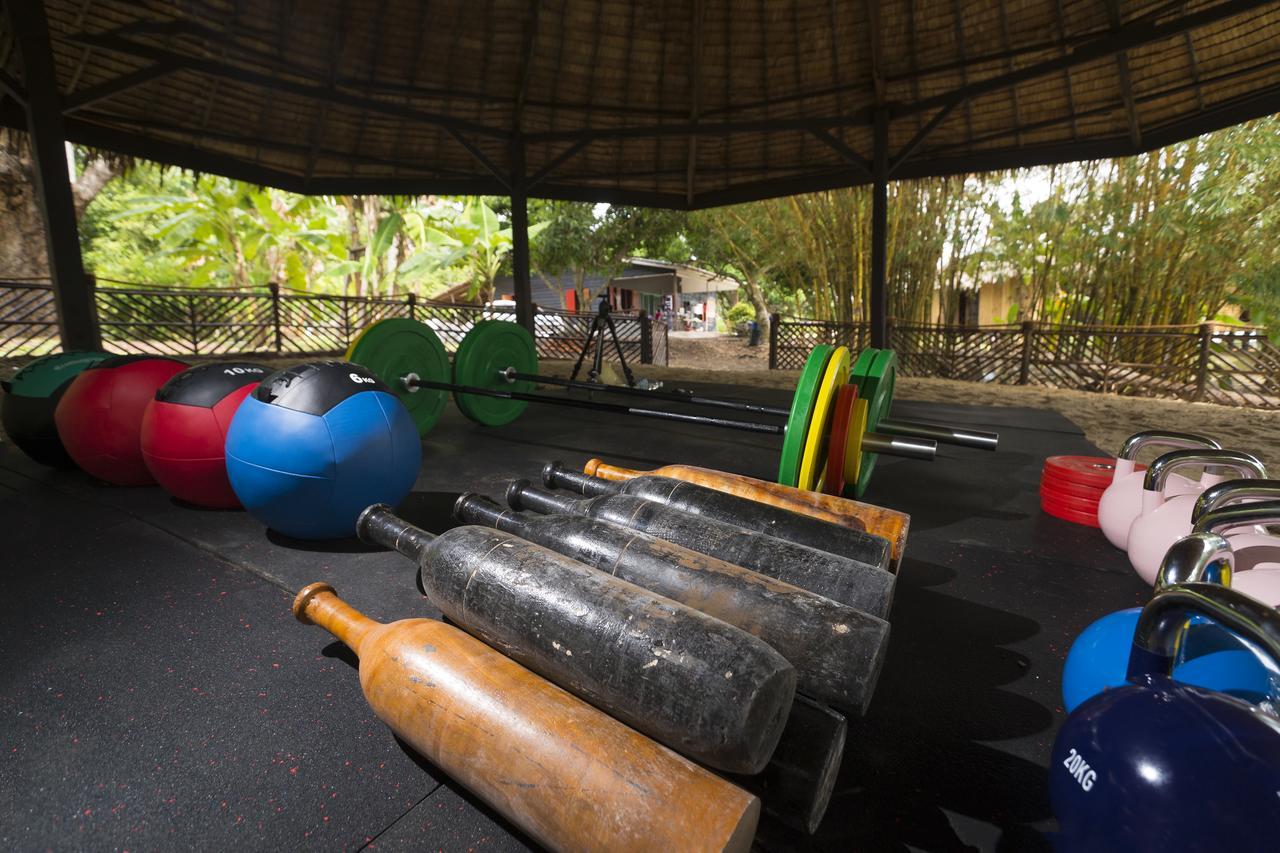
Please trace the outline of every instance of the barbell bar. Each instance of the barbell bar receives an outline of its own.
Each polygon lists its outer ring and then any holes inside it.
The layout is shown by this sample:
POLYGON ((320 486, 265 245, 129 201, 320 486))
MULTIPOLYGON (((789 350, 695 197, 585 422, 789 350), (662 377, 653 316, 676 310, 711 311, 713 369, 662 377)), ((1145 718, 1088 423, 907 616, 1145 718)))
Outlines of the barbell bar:
MULTIPOLYGON (((526 381, 563 387, 568 389, 631 395, 751 413, 787 417, 789 409, 746 401, 703 396, 687 389, 649 390, 630 386, 588 382, 532 373, 523 373, 510 366, 499 371, 499 375, 508 382, 526 381)), ((879 424, 879 433, 885 435, 929 439, 942 443, 991 451, 998 450, 999 435, 994 432, 958 428, 932 422, 883 418, 879 424)))
POLYGON ((347 360, 366 366, 387 383, 406 405, 421 434, 426 434, 438 419, 446 403, 450 392, 461 413, 475 422, 492 426, 513 422, 531 402, 778 435, 783 438, 778 482, 810 490, 820 488, 831 465, 842 464, 851 488, 860 494, 866 487, 870 469, 880 452, 922 459, 936 455, 935 439, 885 435, 872 428, 872 416, 842 419, 844 423, 867 424, 857 435, 847 435, 848 452, 843 459, 827 459, 836 399, 839 388, 859 380, 872 394, 858 404, 860 410, 882 417, 892 390, 893 361, 878 363, 870 380, 851 371, 848 350, 821 344, 811 352, 797 385, 786 424, 766 423, 534 393, 538 366, 534 340, 523 327, 505 321, 483 321, 474 325, 460 343, 452 364, 438 336, 428 325, 401 317, 374 323, 358 336, 347 352, 347 360))
MULTIPOLYGON (((743 431, 782 436, 786 434, 787 425, 738 420, 595 401, 461 385, 455 383, 426 380, 411 373, 400 378, 400 386, 410 391, 423 388, 449 391, 455 393, 526 402, 533 402, 605 412, 689 423, 743 431)), ((869 433, 863 433, 862 446, 870 451, 931 462, 936 454, 936 443, 931 440, 869 433)))

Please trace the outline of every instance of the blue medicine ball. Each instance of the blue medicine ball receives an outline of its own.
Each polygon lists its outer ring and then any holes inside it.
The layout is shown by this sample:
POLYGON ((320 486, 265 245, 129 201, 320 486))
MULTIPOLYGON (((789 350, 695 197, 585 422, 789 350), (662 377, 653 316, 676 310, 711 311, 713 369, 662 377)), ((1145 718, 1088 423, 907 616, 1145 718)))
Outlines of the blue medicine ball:
POLYGON ((227 475, 238 498, 252 516, 280 533, 305 540, 353 536, 358 513, 373 503, 397 504, 405 498, 415 482, 421 461, 421 447, 418 433, 410 414, 384 383, 364 367, 344 362, 313 362, 275 372, 264 379, 238 409, 226 436, 227 475))
MULTIPOLYGON (((1193 617, 1182 652, 1173 672, 1173 678, 1179 682, 1220 691, 1247 701, 1256 702, 1277 694, 1280 685, 1253 653, 1245 650, 1234 634, 1200 617, 1193 617)), ((1082 631, 1068 652, 1062 676, 1062 689, 1065 708, 1069 713, 1091 697, 1105 690, 1125 685, 1130 652, 1141 608, 1131 608, 1109 614, 1097 620, 1082 631)))

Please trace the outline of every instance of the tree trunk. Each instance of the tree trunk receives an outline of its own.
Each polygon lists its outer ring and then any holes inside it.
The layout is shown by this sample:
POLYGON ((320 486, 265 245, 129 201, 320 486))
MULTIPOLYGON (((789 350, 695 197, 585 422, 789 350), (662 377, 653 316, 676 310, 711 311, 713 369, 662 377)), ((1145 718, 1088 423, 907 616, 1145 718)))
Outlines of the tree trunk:
MULTIPOLYGON (((43 217, 36 193, 28 143, 25 134, 0 130, 0 276, 19 278, 46 278, 50 275, 46 251, 43 217)), ((120 167, 96 157, 72 185, 76 213, 79 218, 110 179, 120 173, 120 167)))
POLYGON ((771 323, 770 316, 770 308, 765 300, 762 289, 759 285, 755 276, 746 276, 743 283, 749 299, 756 311, 756 321, 759 325, 761 340, 767 341, 771 323))

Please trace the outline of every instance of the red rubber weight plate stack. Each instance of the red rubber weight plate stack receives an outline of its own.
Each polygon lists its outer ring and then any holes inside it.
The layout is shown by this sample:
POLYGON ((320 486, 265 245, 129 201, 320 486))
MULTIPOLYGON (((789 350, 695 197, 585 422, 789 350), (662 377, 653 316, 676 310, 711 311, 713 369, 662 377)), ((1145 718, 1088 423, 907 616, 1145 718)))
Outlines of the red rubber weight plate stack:
POLYGON ((1039 487, 1042 511, 1063 520, 1098 528, 1097 508, 1102 494, 1111 481, 1114 468, 1114 461, 1108 457, 1054 456, 1045 460, 1039 487))

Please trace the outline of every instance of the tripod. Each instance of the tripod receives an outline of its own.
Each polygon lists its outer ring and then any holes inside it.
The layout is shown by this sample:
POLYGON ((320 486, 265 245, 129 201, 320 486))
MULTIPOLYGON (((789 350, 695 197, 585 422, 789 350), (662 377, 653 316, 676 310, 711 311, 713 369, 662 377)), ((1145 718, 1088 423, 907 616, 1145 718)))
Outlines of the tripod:
POLYGON ((597 300, 595 314, 588 334, 571 375, 570 381, 576 380, 584 360, 594 341, 596 345, 593 357, 592 366, 587 375, 590 382, 597 382, 602 371, 603 354, 605 346, 604 334, 607 327, 626 379, 627 386, 634 387, 636 382, 628 365, 621 347, 614 323, 610 315, 610 304, 607 296, 602 293, 597 300))

